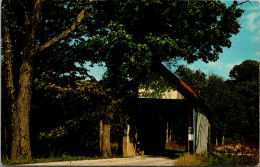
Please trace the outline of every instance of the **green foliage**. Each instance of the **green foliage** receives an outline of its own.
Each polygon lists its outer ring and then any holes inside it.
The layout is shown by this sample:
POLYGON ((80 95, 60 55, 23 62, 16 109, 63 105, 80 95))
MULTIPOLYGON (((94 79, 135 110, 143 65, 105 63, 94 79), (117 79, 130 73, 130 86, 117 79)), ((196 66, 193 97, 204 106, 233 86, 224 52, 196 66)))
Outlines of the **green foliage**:
MULTIPOLYGON (((117 30, 111 30, 111 20, 114 27, 116 22, 124 27, 124 33, 131 37, 131 41, 128 42, 128 47, 135 45, 141 44, 148 52, 152 56, 152 62, 158 62, 167 61, 171 58, 181 57, 189 62, 193 62, 201 58, 205 62, 218 60, 218 53, 222 53, 222 47, 230 47, 231 43, 229 39, 232 34, 238 34, 240 26, 237 20, 243 12, 242 10, 237 8, 237 1, 231 7, 226 7, 224 3, 219 2, 195 1, 161 1, 153 1, 149 2, 145 1, 138 1, 138 2, 130 0, 126 2, 110 1, 93 3, 93 17, 88 18, 87 24, 88 28, 87 36, 91 38, 94 34, 98 34, 103 38, 109 33, 114 34, 113 39, 115 40, 119 39, 117 35, 121 33, 117 30), (109 9, 113 5, 114 10, 109 9)), ((107 43, 114 49, 114 43, 109 44, 112 40, 108 40, 107 43)), ((119 43, 123 43, 124 39, 119 43)), ((131 55, 123 55, 126 56, 133 56, 131 55)))
POLYGON ((50 77, 47 73, 43 73, 40 78, 36 78, 34 81, 35 86, 34 95, 39 97, 33 100, 32 117, 32 131, 31 133, 33 137, 32 148, 34 152, 35 156, 60 156, 64 153, 72 155, 83 155, 94 156, 99 154, 99 142, 98 123, 101 118, 106 118, 107 121, 113 121, 113 114, 119 115, 122 100, 120 99, 115 100, 110 94, 111 90, 108 88, 104 88, 100 82, 93 82, 89 81, 81 82, 77 82, 73 85, 61 86, 50 82, 50 77), (46 124, 46 119, 49 122, 46 124))
POLYGON ((259 62, 252 60, 246 60, 241 63, 242 64, 236 65, 234 66, 230 72, 229 75, 231 78, 239 82, 248 81, 258 81, 259 79, 259 62))
POLYGON ((222 136, 229 137, 235 139, 244 139, 252 141, 258 141, 259 135, 258 126, 259 128, 259 116, 258 112, 259 100, 259 81, 255 79, 258 75, 259 66, 258 62, 247 60, 242 63, 241 65, 237 65, 232 69, 230 73, 233 73, 242 67, 246 69, 236 73, 239 75, 237 80, 231 80, 224 81, 222 78, 215 75, 206 76, 206 74, 198 70, 197 71, 193 71, 183 66, 181 66, 175 71, 178 76, 207 102, 213 111, 215 118, 213 122, 212 133, 212 139, 215 140, 215 138, 221 139, 222 136), (255 64, 251 66, 247 66, 245 62, 255 64), (244 77, 244 80, 240 79, 244 77))
POLYGON ((175 72, 175 74, 181 78, 189 87, 197 93, 200 94, 206 86, 207 82, 206 78, 206 74, 202 72, 199 70, 193 71, 182 65, 178 67, 178 68, 175 72))
POLYGON ((230 72, 230 77, 231 77, 236 80, 233 80, 229 81, 228 84, 232 91, 235 95, 234 99, 236 104, 240 119, 240 122, 243 126, 239 125, 237 126, 240 127, 241 131, 241 135, 245 136, 249 140, 258 141, 259 135, 259 120, 258 122, 259 116, 259 109, 258 111, 259 103, 259 62, 251 60, 246 60, 240 64, 233 67, 233 68, 230 72))
POLYGON ((259 162, 259 155, 255 154, 250 155, 246 155, 228 154, 209 154, 206 158, 208 162, 207 162, 209 166, 254 166, 258 164, 259 162))
POLYGON ((117 22, 110 21, 106 29, 107 30, 106 35, 102 35, 98 34, 93 36, 87 40, 85 47, 87 53, 91 54, 95 57, 96 55, 99 59, 99 61, 106 62, 106 67, 107 65, 109 71, 108 75, 112 74, 116 75, 118 83, 119 81, 118 89, 122 88, 124 84, 126 84, 129 79, 135 76, 142 71, 142 67, 149 67, 151 61, 150 59, 152 53, 149 50, 148 45, 140 43, 135 43, 133 40, 133 35, 126 32, 124 25, 117 22))
MULTIPOLYGON (((76 66, 76 62, 82 65, 85 61, 84 55, 77 54, 77 46, 80 41, 81 34, 80 34, 83 30, 77 28, 77 31, 59 43, 37 54, 36 58, 34 60, 35 65, 34 74, 36 77, 44 71, 53 71, 52 75, 61 82, 67 81, 74 77, 75 78, 83 78, 76 75, 76 71, 82 75, 87 72, 82 66, 80 67, 76 66), (71 74, 69 78, 67 74, 71 74), (65 79, 61 79, 63 76, 65 79)), ((37 26, 35 31, 36 45, 37 46, 41 45, 56 35, 60 33, 70 26, 74 19, 81 9, 85 2, 86 1, 72 1, 62 0, 60 1, 42 1, 40 8, 40 21, 37 26)), ((26 43, 24 40, 28 34, 28 30, 24 29, 25 20, 24 15, 24 6, 28 7, 29 15, 32 16, 33 12, 33 5, 35 1, 31 0, 25 2, 23 1, 3 1, 2 9, 6 14, 9 21, 10 19, 10 30, 12 49, 13 56, 12 58, 13 60, 14 82, 17 83, 21 63, 21 59, 23 52, 23 48, 26 43)))
POLYGON ((218 54, 222 52, 222 48, 231 46, 230 38, 232 34, 238 34, 240 26, 237 19, 242 15, 243 11, 237 7, 237 2, 228 7, 223 3, 219 2, 195 1, 153 1, 149 2, 145 1, 134 1, 130 0, 126 2, 110 1, 93 3, 91 9, 91 16, 86 19, 87 30, 85 34, 85 41, 80 44, 81 51, 86 54, 92 56, 89 60, 96 63, 105 62, 107 69, 108 84, 114 94, 113 96, 117 96, 115 92, 119 91, 122 97, 121 89, 126 88, 131 78, 136 77, 144 71, 149 72, 153 64, 171 61, 181 58, 191 63, 201 58, 205 62, 218 60, 218 54), (115 10, 110 10, 112 5, 115 10))

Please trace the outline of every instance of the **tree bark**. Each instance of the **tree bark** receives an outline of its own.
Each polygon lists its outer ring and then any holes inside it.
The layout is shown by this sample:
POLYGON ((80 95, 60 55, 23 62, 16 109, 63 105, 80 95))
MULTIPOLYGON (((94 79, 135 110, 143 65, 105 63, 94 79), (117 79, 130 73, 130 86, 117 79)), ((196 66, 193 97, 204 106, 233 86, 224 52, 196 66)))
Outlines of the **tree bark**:
MULTIPOLYGON (((37 24, 35 20, 31 20, 30 12, 27 5, 23 5, 25 17, 24 25, 25 35, 25 39, 23 51, 22 63, 20 69, 18 87, 18 92, 16 100, 16 111, 12 115, 12 132, 13 138, 12 136, 11 155, 11 159, 31 159, 30 135, 30 131, 29 127, 31 103, 32 89, 33 70, 32 59, 33 59, 32 48, 35 48, 35 33, 37 24)), ((38 11, 40 10, 35 8, 39 8, 39 4, 40 0, 36 0, 34 8, 34 11, 36 10, 38 11)), ((35 14, 38 12, 33 12, 35 14)))
POLYGON ((111 156, 111 152, 110 135, 111 125, 109 124, 103 124, 103 122, 101 119, 100 124, 100 147, 101 155, 106 158, 111 156))
POLYGON ((31 159, 30 137, 30 133, 29 124, 30 118, 29 120, 31 105, 32 91, 32 87, 33 69, 32 65, 29 61, 25 60, 24 59, 21 67, 20 70, 19 86, 18 88, 19 90, 17 100, 17 113, 19 114, 14 115, 12 121, 13 119, 14 124, 13 125, 13 132, 14 136, 12 144, 12 150, 11 157, 14 159, 20 158, 25 159, 31 159))
POLYGON ((100 120, 99 127, 99 140, 100 152, 101 156, 102 155, 102 151, 103 137, 103 122, 104 121, 100 120))
MULTIPOLYGON (((118 85, 119 72, 118 68, 119 62, 119 57, 120 55, 115 51, 117 51, 116 48, 114 52, 112 52, 112 57, 106 61, 106 65, 108 70, 108 84, 111 89, 111 91, 113 98, 117 99, 119 94, 118 85)), ((103 122, 103 134, 100 142, 102 142, 101 153, 101 154, 103 157, 107 157, 111 156, 111 151, 110 136, 110 132, 111 126, 109 122, 112 120, 113 116, 113 111, 106 110, 106 112, 102 113, 102 112, 100 113, 104 115, 105 119, 103 122)))
POLYGON ((6 87, 7 94, 10 101, 14 102, 15 98, 14 94, 15 90, 13 82, 13 78, 12 61, 12 57, 11 59, 12 52, 11 54, 12 50, 10 35, 9 26, 7 18, 4 11, 2 14, 3 24, 3 44, 4 58, 3 63, 4 61, 3 67, 4 71, 4 75, 6 87))
MULTIPOLYGON (((7 17, 3 11, 2 15, 3 21, 3 45, 4 57, 3 62, 4 62, 3 66, 4 74, 5 87, 6 91, 8 108, 8 116, 10 113, 11 119, 11 123, 10 127, 12 131, 11 138, 12 142, 10 143, 11 145, 11 155, 13 151, 13 146, 17 145, 15 144, 20 142, 19 141, 17 137, 20 134, 12 132, 16 131, 16 125, 18 125, 20 121, 19 120, 18 114, 16 108, 15 88, 14 86, 13 79, 12 60, 12 49, 8 22, 7 17)), ((7 147, 10 144, 6 143, 7 147)), ((5 136, 6 138, 7 140, 7 136, 5 136)), ((7 142, 9 141, 4 141, 7 142)))

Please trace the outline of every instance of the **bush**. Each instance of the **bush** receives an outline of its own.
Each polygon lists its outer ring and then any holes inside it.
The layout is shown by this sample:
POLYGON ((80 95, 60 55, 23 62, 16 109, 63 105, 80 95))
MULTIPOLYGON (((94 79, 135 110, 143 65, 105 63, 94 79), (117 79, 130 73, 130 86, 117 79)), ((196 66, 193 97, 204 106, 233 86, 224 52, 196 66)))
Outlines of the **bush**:
POLYGON ((236 166, 236 156, 234 156, 230 154, 212 154, 208 156, 208 161, 207 159, 208 165, 213 166, 236 166))

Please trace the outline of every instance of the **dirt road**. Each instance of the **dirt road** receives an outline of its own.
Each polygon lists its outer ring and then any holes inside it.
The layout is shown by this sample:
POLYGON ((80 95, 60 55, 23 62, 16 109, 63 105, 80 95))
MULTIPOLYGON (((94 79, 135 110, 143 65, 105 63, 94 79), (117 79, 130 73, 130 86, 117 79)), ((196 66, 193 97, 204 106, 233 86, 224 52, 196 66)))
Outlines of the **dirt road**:
POLYGON ((116 158, 108 159, 88 160, 69 161, 55 162, 41 163, 33 164, 23 164, 26 166, 173 166, 174 160, 168 157, 161 157, 163 156, 158 157, 145 155, 146 156, 139 156, 131 158, 116 158))

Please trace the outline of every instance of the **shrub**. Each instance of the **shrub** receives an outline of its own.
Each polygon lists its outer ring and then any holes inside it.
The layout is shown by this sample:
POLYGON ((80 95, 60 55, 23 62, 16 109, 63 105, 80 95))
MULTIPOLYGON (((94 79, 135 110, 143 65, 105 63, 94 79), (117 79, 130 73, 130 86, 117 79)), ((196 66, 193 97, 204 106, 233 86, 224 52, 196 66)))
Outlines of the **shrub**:
POLYGON ((236 156, 229 154, 212 154, 207 157, 210 157, 208 161, 207 160, 208 164, 208 165, 213 166, 236 166, 236 156))

